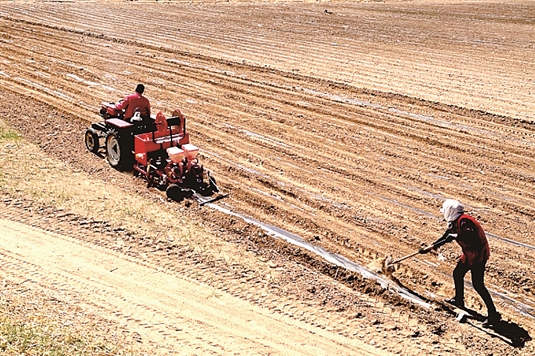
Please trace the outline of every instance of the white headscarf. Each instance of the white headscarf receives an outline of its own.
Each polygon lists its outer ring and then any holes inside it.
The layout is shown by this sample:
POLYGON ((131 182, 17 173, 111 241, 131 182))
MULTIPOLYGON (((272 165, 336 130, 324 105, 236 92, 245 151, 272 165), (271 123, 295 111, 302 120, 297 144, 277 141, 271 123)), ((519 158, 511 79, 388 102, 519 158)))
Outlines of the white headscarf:
POLYGON ((456 220, 457 218, 463 214, 464 210, 464 208, 459 201, 451 199, 446 199, 443 204, 442 209, 441 207, 440 212, 444 215, 444 219, 448 222, 452 222, 456 220))

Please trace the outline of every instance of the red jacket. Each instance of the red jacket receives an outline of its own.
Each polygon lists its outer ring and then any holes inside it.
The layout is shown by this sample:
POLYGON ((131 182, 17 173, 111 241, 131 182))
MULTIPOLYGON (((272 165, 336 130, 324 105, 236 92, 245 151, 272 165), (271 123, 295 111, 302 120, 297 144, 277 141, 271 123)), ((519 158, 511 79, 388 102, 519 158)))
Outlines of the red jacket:
POLYGON ((133 116, 136 109, 140 110, 140 115, 150 117, 150 103, 148 99, 140 94, 136 92, 125 97, 125 99, 115 106, 117 109, 121 110, 125 109, 124 119, 129 119, 133 116))
POLYGON ((457 233, 456 241, 460 246, 463 253, 460 258, 461 263, 466 263, 470 266, 476 263, 485 262, 490 258, 490 250, 486 235, 483 229, 476 219, 467 214, 462 214, 457 220, 455 225, 452 229, 452 233, 457 233))

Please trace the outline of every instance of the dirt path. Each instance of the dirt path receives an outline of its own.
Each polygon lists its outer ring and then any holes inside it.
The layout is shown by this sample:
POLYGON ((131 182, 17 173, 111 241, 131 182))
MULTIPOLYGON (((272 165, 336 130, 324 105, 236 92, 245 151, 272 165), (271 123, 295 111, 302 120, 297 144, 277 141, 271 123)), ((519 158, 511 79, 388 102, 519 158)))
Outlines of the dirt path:
POLYGON ((50 285, 57 287, 63 302, 84 306, 102 317, 114 320, 120 324, 128 324, 129 331, 139 334, 142 339, 158 346, 158 350, 181 354, 282 354, 317 355, 334 353, 341 355, 382 355, 386 353, 358 340, 351 340, 325 330, 321 330, 287 317, 275 314, 224 292, 190 279, 159 270, 157 266, 146 266, 133 259, 106 249, 82 243, 76 239, 2 219, 0 223, 0 254, 2 258, 1 278, 44 288, 50 285))

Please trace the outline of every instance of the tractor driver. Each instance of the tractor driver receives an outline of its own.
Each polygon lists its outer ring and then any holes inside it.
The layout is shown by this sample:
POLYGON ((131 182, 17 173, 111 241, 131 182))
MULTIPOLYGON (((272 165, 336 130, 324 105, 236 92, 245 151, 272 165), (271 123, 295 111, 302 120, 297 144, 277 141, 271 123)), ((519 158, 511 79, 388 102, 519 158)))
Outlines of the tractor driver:
POLYGON ((115 107, 120 110, 125 110, 124 116, 124 120, 129 121, 133 117, 135 112, 139 111, 141 118, 146 119, 150 119, 150 103, 148 99, 142 95, 145 88, 143 84, 138 84, 135 89, 135 93, 131 94, 127 96, 121 101, 115 107))

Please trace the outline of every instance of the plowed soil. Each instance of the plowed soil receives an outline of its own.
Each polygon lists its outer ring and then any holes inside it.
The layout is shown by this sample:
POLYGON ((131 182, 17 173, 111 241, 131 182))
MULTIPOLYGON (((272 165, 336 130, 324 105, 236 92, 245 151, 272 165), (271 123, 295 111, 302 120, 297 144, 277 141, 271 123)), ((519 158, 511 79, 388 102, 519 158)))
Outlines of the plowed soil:
MULTIPOLYGON (((2 235, 21 240, 20 230, 28 238, 23 256, 6 242, 0 246, 3 266, 1 275, 8 280, 31 278, 42 288, 65 282, 65 302, 81 305, 137 334, 156 351, 208 354, 418 354, 522 355, 535 353, 530 339, 535 326, 534 189, 535 102, 534 31, 535 5, 529 1, 455 3, 427 1, 374 3, 138 2, 0 2, 0 116, 47 155, 65 163, 67 167, 150 203, 157 209, 176 209, 176 215, 272 264, 278 273, 275 281, 251 277, 220 262, 197 260, 194 253, 168 251, 151 258, 154 245, 131 238, 137 231, 106 233, 96 228, 106 216, 86 224, 65 218, 50 206, 36 212, 32 199, 6 195, 0 209, 2 235), (302 237, 306 241, 375 271, 386 256, 402 257, 439 238, 445 227, 438 209, 446 198, 458 199, 487 231, 492 254, 485 281, 504 320, 496 330, 481 329, 478 322, 460 324, 442 300, 453 295, 452 271, 461 249, 452 243, 438 252, 405 260, 391 278, 426 301, 431 307, 420 307, 358 274, 333 265, 315 254, 268 235, 235 216, 190 201, 166 202, 161 193, 128 174, 112 170, 102 158, 87 152, 82 138, 86 128, 101 119, 97 114, 101 101, 115 101, 134 90, 136 83, 144 83, 153 109, 168 115, 178 106, 187 118, 192 142, 201 148, 202 161, 229 196, 216 204, 223 208, 302 237), (32 253, 31 246, 41 240, 61 246, 63 258, 73 258, 72 267, 59 274, 40 254, 53 249, 44 245, 32 253), (131 272, 113 278, 96 267, 86 274, 76 269, 81 265, 105 263, 131 272), (152 274, 155 287, 140 289, 137 279, 152 274), (117 233, 125 238, 120 249, 114 244, 117 233), (31 259, 32 266, 19 268, 31 259)), ((467 285, 467 305, 485 316, 487 312, 478 295, 467 285)))

